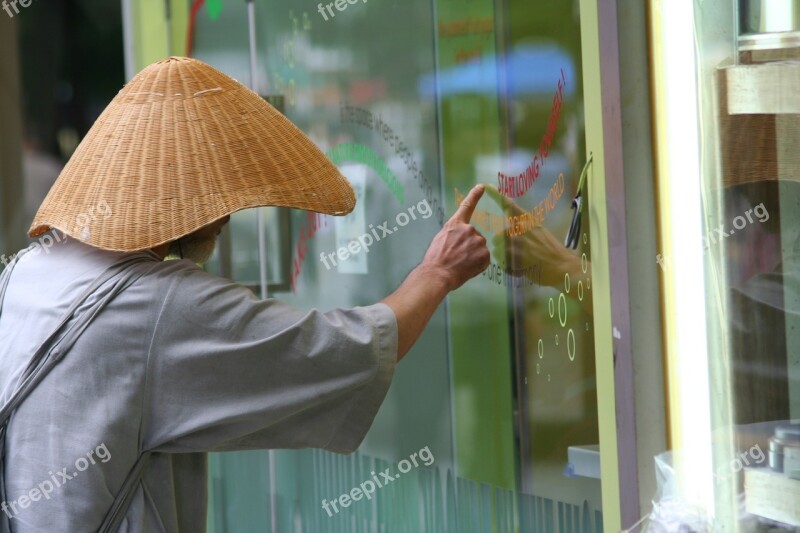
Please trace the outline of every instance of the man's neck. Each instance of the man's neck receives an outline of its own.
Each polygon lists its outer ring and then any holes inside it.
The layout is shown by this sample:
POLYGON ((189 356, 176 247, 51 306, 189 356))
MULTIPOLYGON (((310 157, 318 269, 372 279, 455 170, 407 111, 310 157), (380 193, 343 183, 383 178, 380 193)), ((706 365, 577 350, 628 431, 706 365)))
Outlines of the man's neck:
POLYGON ((150 249, 152 251, 158 255, 162 260, 168 255, 171 243, 167 243, 150 249))

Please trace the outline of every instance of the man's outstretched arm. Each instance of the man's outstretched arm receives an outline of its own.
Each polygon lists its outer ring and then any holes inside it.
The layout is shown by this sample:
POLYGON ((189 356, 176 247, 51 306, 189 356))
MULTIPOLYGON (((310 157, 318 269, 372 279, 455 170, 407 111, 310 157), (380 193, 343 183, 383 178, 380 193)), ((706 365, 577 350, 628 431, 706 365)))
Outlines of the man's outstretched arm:
POLYGON ((450 291, 454 290, 487 268, 490 260, 490 254, 485 239, 470 223, 473 212, 484 191, 483 185, 476 185, 464 199, 453 216, 433 239, 421 264, 414 269, 396 291, 381 301, 392 309, 396 317, 398 332, 398 361, 406 354, 417 340, 439 305, 450 291))

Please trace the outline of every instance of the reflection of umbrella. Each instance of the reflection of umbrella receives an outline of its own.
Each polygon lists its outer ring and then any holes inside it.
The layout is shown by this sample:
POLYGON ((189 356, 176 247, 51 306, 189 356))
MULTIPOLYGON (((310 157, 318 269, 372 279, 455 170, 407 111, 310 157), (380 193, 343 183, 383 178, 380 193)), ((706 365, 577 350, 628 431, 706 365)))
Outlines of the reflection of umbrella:
POLYGON ((430 97, 464 93, 496 93, 500 90, 499 77, 504 70, 508 96, 531 95, 547 96, 554 94, 557 89, 557 82, 563 68, 567 83, 565 91, 568 96, 575 92, 575 66, 572 58, 566 50, 554 44, 518 46, 504 57, 497 58, 493 53, 475 58, 467 63, 444 70, 438 76, 434 73, 424 76, 417 85, 420 95, 430 97), (501 62, 497 65, 498 58, 501 62))

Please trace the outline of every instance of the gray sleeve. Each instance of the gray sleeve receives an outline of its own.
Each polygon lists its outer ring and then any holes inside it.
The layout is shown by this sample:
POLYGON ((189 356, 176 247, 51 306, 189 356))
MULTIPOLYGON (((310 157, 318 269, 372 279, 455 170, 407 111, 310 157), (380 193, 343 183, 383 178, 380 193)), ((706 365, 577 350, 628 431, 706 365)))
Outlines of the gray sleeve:
POLYGON ((396 364, 397 328, 394 312, 384 304, 326 312, 303 312, 275 300, 259 300, 245 287, 193 268, 178 273, 165 298, 151 341, 144 409, 143 444, 146 450, 174 452, 316 447, 342 453, 354 452, 362 441, 388 391, 396 364))

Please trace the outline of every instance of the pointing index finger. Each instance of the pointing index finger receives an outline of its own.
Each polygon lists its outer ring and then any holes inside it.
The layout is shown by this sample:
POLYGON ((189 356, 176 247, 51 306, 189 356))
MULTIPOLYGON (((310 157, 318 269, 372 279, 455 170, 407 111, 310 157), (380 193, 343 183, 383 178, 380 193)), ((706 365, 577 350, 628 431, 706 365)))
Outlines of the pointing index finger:
POLYGON ((488 196, 496 202, 506 214, 519 215, 525 213, 525 210, 520 207, 516 202, 504 196, 492 185, 488 185, 486 189, 488 196))
POLYGON ((480 199, 484 192, 484 186, 480 184, 472 188, 467 196, 463 199, 451 220, 457 220, 468 224, 480 199))

